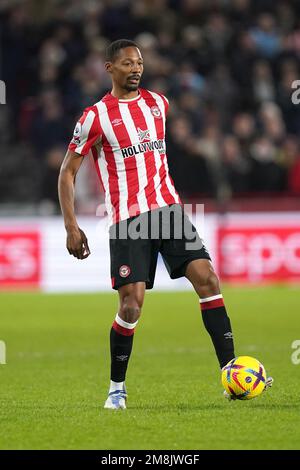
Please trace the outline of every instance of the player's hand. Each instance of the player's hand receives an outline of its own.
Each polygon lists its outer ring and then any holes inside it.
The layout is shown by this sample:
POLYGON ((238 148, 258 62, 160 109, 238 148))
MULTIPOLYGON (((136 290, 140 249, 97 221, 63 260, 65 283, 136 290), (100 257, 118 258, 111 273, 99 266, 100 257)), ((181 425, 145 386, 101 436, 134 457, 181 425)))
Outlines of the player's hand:
POLYGON ((90 255, 90 251, 87 238, 84 232, 79 228, 75 228, 67 231, 67 249, 69 254, 79 259, 85 259, 90 255))

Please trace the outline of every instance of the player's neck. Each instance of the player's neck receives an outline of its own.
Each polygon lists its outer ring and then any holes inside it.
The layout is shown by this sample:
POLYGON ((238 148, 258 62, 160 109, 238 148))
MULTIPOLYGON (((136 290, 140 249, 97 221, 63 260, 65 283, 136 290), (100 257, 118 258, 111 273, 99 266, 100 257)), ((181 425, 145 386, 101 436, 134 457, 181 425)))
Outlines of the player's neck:
POLYGON ((139 90, 131 91, 126 90, 124 89, 113 87, 111 93, 111 95, 118 99, 124 100, 128 100, 133 99, 139 96, 139 90))

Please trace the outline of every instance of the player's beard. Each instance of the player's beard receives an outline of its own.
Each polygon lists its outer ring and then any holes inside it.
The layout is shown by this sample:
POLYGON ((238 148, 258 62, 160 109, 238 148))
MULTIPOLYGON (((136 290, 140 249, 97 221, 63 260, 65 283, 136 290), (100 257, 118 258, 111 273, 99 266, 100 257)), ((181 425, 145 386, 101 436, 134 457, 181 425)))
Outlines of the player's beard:
POLYGON ((140 82, 134 83, 130 83, 126 82, 124 87, 127 91, 131 92, 129 91, 134 91, 138 90, 140 82))
POLYGON ((130 83, 130 78, 126 78, 128 79, 126 80, 124 88, 128 91, 131 92, 129 91, 134 91, 138 90, 140 83, 140 79, 135 83, 130 83))

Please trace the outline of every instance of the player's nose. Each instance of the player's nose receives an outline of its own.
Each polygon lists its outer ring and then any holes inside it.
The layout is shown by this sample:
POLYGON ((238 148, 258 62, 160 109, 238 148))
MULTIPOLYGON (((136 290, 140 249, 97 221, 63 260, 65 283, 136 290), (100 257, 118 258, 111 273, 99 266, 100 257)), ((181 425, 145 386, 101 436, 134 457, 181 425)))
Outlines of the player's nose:
POLYGON ((141 73, 141 65, 137 63, 135 64, 133 64, 132 69, 132 73, 135 73, 140 75, 141 73))

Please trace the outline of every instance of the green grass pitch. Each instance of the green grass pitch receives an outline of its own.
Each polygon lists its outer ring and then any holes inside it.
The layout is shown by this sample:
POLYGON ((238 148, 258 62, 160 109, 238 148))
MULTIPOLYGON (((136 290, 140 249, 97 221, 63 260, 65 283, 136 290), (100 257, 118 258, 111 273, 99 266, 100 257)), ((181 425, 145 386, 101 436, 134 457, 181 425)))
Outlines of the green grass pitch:
POLYGON ((300 429, 299 422, 300 402, 299 387, 300 367, 291 363, 292 342, 300 337, 299 306, 299 289, 278 286, 254 288, 226 287, 223 292, 234 330, 237 355, 251 355, 258 358, 275 381, 273 388, 265 394, 247 402, 228 402, 223 398, 219 371, 210 339, 203 326, 197 296, 192 292, 161 293, 157 292, 147 293, 142 316, 136 331, 133 350, 126 383, 129 395, 127 411, 104 410, 103 405, 107 395, 109 374, 109 331, 117 309, 117 294, 60 295, 33 293, 1 293, 0 340, 5 341, 7 349, 7 364, 0 366, 0 449, 220 449, 300 449, 300 429))

